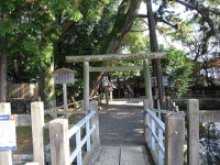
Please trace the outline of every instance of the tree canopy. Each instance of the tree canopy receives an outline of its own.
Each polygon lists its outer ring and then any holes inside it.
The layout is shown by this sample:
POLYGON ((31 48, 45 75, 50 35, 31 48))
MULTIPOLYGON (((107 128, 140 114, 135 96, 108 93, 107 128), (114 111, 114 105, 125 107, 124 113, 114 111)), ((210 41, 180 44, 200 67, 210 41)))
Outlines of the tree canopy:
MULTIPOLYGON (((126 50, 132 52, 146 51, 149 47, 150 35, 143 34, 143 30, 146 29, 148 21, 144 19, 150 15, 141 15, 137 13, 142 0, 80 0, 76 1, 62 0, 51 1, 41 0, 37 1, 31 0, 6 0, 1 2, 0 11, 0 39, 3 44, 0 45, 0 70, 2 80, 5 70, 3 66, 4 60, 7 60, 8 67, 8 78, 15 82, 28 81, 26 82, 37 81, 43 77, 42 82, 42 87, 45 88, 52 78, 53 67, 57 68, 64 67, 69 67, 78 71, 77 78, 81 80, 80 76, 82 72, 82 67, 78 64, 66 64, 65 59, 65 55, 96 54, 114 53, 126 50)), ((205 65, 204 61, 209 61, 210 58, 219 57, 220 23, 219 0, 208 1, 194 0, 152 0, 153 10, 153 16, 156 24, 155 28, 159 36, 165 36, 167 42, 163 46, 159 39, 159 46, 168 50, 170 45, 172 48, 177 43, 187 52, 187 57, 199 62, 196 69, 208 69, 209 64, 205 65)), ((52 91, 53 87, 46 87, 52 91)), ((145 0, 145 3, 151 1, 145 0)), ((125 66, 130 64, 121 64, 125 66)), ((198 75, 198 72, 193 73, 198 75)), ((95 65, 101 65, 100 63, 95 65)))

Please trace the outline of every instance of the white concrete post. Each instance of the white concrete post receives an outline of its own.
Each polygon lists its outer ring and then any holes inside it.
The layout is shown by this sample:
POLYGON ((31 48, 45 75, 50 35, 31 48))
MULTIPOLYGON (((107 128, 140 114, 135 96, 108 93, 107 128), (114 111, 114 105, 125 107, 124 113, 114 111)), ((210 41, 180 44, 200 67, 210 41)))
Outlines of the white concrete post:
POLYGON ((84 64, 84 74, 83 72, 84 80, 84 87, 83 91, 84 105, 84 112, 85 110, 88 114, 89 108, 89 62, 85 61, 84 64))
POLYGON ((49 122, 50 146, 51 146, 51 161, 52 165, 68 165, 70 164, 69 160, 70 152, 69 144, 68 127, 68 120, 66 119, 56 119, 49 122))
POLYGON ((109 92, 108 87, 105 87, 105 93, 106 105, 109 105, 109 92))
POLYGON ((91 101, 90 104, 90 110, 92 111, 96 111, 96 113, 91 120, 91 124, 92 128, 95 127, 95 129, 91 136, 92 142, 94 144, 98 146, 96 147, 100 147, 100 141, 99 126, 98 111, 98 102, 96 101, 91 101))
POLYGON ((65 82, 63 85, 63 101, 64 107, 65 117, 67 117, 68 105, 67 92, 67 85, 65 82))
POLYGON ((195 99, 190 99, 188 100, 187 101, 187 109, 188 127, 188 163, 190 165, 199 165, 199 101, 195 99))
POLYGON ((33 147, 33 151, 34 161, 39 163, 39 165, 44 165, 45 161, 44 154, 44 143, 43 136, 44 118, 44 107, 43 102, 32 102, 31 105, 31 113, 32 131, 33 147))
POLYGON ((114 91, 110 90, 110 100, 112 103, 113 99, 113 92, 114 91))
POLYGON ((165 164, 168 165, 183 165, 184 163, 184 150, 185 132, 185 116, 181 113, 176 113, 174 114, 170 114, 166 116, 165 121, 165 128, 166 126, 165 133, 165 164))
POLYGON ((152 101, 152 92, 151 77, 150 66, 149 61, 148 59, 144 59, 143 61, 144 67, 144 71, 145 87, 145 93, 146 99, 151 99, 152 101))
MULTIPOLYGON (((0 165, 12 165, 12 152, 10 151, 0 151, 0 165)), ((11 107, 10 103, 0 103, 0 115, 11 115, 11 107)))
POLYGON ((151 127, 151 121, 149 121, 149 117, 146 111, 148 109, 152 109, 153 104, 152 106, 152 100, 148 99, 147 99, 145 100, 144 101, 144 115, 145 113, 144 118, 144 132, 145 142, 148 144, 150 144, 149 136, 152 134, 148 131, 147 125, 150 125, 151 127))

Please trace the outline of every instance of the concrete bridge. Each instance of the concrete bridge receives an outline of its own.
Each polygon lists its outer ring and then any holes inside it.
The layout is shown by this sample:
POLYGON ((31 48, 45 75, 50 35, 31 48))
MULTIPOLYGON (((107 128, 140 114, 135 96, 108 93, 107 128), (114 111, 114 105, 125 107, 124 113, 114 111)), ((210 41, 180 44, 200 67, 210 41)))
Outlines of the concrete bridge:
MULTIPOLYGON (((68 125, 68 119, 54 119, 48 124, 44 124, 44 116, 45 112, 43 108, 43 103, 37 102, 33 104, 33 110, 31 110, 32 123, 33 141, 34 151, 33 156, 35 164, 45 165, 45 155, 50 154, 50 164, 55 165, 66 165, 75 164, 80 165, 85 164, 96 165, 120 165, 124 164, 139 165, 156 164, 161 165, 165 164, 170 165, 182 165, 184 161, 185 127, 185 113, 153 109, 152 104, 152 95, 151 78, 149 60, 157 58, 163 58, 165 54, 159 52, 137 54, 121 55, 117 54, 85 56, 67 56, 67 62, 83 62, 84 69, 83 106, 85 117, 74 125, 68 125), (119 100, 108 106, 103 106, 101 111, 98 111, 98 103, 90 100, 89 79, 90 72, 109 72, 122 70, 123 71, 132 70, 144 70, 145 83, 145 92, 147 100, 131 100, 127 101, 119 100), (143 60, 143 67, 134 66, 132 67, 91 67, 88 62, 98 61, 135 59, 143 60), (43 129, 49 128, 50 136, 50 151, 45 153, 44 149, 43 134, 43 129)), ((188 120, 189 124, 188 133, 188 164, 193 165, 198 165, 199 159, 198 153, 199 131, 199 122, 212 122, 219 121, 219 113, 213 111, 210 115, 210 112, 198 112, 198 101, 194 101, 188 103, 188 120)), ((0 154, 0 164, 11 165, 13 161, 7 161, 10 163, 5 163, 6 158, 11 158, 11 151, 9 152, 0 154)), ((64 114, 68 118, 67 107, 64 114)), ((54 112, 54 109, 48 113, 54 112)), ((6 107, 2 106, 3 110, 6 107)))
MULTIPOLYGON (((29 161, 33 160, 33 165, 43 165, 47 164, 58 165, 68 165, 72 164, 83 165, 115 165, 119 164, 134 165, 147 165, 156 164, 161 165, 165 164, 170 165, 182 165, 186 161, 191 165, 199 164, 199 122, 218 122, 220 117, 219 111, 211 111, 199 110, 198 99, 187 100, 187 104, 188 140, 185 139, 185 113, 163 110, 153 109, 151 100, 134 99, 132 100, 118 100, 109 102, 109 106, 103 105, 98 106, 97 101, 90 101, 89 111, 79 111, 68 114, 64 111, 64 116, 60 118, 56 118, 48 123, 44 123, 44 114, 52 113, 58 113, 54 111, 48 112, 44 110, 42 102, 33 102, 31 106, 31 120, 27 119, 27 123, 19 123, 23 125, 29 125, 28 121, 31 121, 33 136, 33 156, 29 161), (68 120, 63 117, 68 116, 76 113, 84 114, 83 118, 73 125, 69 125, 68 120), (43 130, 49 128, 49 144, 44 144, 43 137, 43 130), (188 158, 184 160, 186 146, 188 146, 188 158)), ((1 152, 0 164, 8 165, 12 165, 11 151, 1 152)), ((10 108, 9 103, 1 103, 0 106, 4 112, 10 108)), ((15 124, 19 124, 18 120, 15 124)))
POLYGON ((165 164, 174 165, 183 164, 184 158, 183 149, 185 137, 185 123, 184 114, 181 112, 178 113, 164 110, 152 110, 152 104, 150 100, 145 100, 138 99, 134 100, 119 100, 110 102, 108 106, 104 105, 98 106, 96 101, 90 101, 90 112, 75 125, 71 127, 67 124, 66 119, 56 119, 49 123, 50 133, 51 157, 51 165, 67 165, 72 164, 83 165, 81 164, 90 165, 150 165, 157 164, 161 165, 165 164), (165 115, 165 124, 160 118, 165 115))
POLYGON ((101 106, 101 110, 99 112, 99 118, 100 136, 101 148, 99 154, 96 159, 91 163, 94 165, 150 165, 154 164, 152 159, 149 155, 149 151, 146 149, 146 145, 144 141, 144 131, 143 104, 143 100, 134 100, 130 101, 122 100, 112 101, 109 106, 101 106))

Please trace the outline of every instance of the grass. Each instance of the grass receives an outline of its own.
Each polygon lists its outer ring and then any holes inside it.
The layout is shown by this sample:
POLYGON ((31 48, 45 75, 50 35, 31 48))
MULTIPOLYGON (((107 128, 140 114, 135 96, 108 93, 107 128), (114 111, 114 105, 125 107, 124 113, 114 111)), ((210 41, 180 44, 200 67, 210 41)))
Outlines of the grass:
POLYGON ((17 150, 13 153, 15 153, 18 154, 16 153, 28 154, 32 153, 33 148, 32 145, 32 134, 31 127, 18 127, 16 128, 17 142, 17 150))
MULTIPOLYGON (((29 154, 33 153, 32 135, 32 132, 31 127, 16 127, 17 145, 17 150, 12 153, 19 154, 29 154)), ((71 125, 76 124, 79 120, 83 118, 85 116, 82 114, 76 114, 69 117, 69 125, 71 125)), ((47 129, 45 130, 44 131, 44 143, 45 145, 49 143, 49 130, 47 129)), ((49 122, 53 118, 46 116, 45 119, 45 123, 49 122)))

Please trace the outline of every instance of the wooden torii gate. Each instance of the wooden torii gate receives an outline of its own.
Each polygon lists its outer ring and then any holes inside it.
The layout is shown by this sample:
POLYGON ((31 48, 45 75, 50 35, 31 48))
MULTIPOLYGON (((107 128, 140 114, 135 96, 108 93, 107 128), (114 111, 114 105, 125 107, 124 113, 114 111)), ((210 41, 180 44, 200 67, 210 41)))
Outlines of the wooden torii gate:
POLYGON ((89 72, 98 72, 123 71, 140 70, 144 69, 145 89, 145 94, 147 99, 152 99, 151 75, 150 70, 150 64, 149 60, 159 58, 164 58, 164 57, 166 53, 164 52, 144 52, 146 53, 130 54, 114 54, 94 55, 80 55, 76 56, 72 55, 70 56, 66 56, 66 60, 68 63, 79 62, 83 62, 84 64, 84 74, 83 72, 84 84, 83 94, 84 104, 84 109, 89 112, 89 97, 90 99, 89 92, 89 72), (91 62, 104 61, 125 60, 130 60, 132 59, 136 59, 143 60, 143 66, 115 67, 90 67, 89 64, 91 62))

